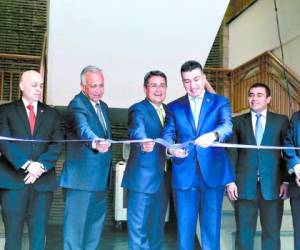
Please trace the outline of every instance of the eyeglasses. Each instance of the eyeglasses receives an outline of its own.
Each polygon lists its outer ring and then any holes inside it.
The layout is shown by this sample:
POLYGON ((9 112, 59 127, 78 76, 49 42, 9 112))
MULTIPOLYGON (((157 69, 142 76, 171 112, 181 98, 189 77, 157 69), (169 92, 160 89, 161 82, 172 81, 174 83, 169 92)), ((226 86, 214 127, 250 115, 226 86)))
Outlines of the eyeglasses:
POLYGON ((154 89, 163 88, 161 89, 166 89, 167 88, 167 84, 162 83, 164 84, 160 84, 150 83, 152 84, 147 84, 147 87, 154 89))

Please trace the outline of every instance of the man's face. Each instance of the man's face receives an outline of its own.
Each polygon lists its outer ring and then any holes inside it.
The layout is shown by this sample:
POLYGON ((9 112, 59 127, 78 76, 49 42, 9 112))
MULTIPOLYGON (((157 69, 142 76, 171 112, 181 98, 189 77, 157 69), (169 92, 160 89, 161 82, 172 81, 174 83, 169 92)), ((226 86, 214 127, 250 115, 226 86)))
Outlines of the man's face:
POLYGON ((166 91, 167 85, 166 81, 163 77, 159 76, 151 76, 148 81, 147 85, 144 87, 144 91, 147 99, 149 100, 156 105, 160 105, 165 100, 166 96, 166 91))
POLYGON ((22 76, 19 87, 22 92, 23 97, 27 102, 31 104, 33 102, 41 100, 43 91, 43 80, 41 76, 38 72, 32 71, 26 71, 22 76))
POLYGON ((195 70, 184 72, 182 74, 182 81, 185 89, 189 96, 195 97, 200 95, 204 90, 205 86, 205 77, 203 73, 200 69, 193 69, 195 70))
POLYGON ((104 77, 102 73, 98 72, 88 72, 84 74, 85 80, 85 84, 81 83, 81 87, 83 92, 89 99, 90 100, 97 103, 98 102, 99 102, 102 97, 104 93, 104 77))
POLYGON ((263 87, 254 87, 249 90, 248 99, 248 103, 251 110, 256 113, 260 113, 264 110, 268 108, 267 107, 271 100, 271 96, 267 97, 266 89, 263 87))

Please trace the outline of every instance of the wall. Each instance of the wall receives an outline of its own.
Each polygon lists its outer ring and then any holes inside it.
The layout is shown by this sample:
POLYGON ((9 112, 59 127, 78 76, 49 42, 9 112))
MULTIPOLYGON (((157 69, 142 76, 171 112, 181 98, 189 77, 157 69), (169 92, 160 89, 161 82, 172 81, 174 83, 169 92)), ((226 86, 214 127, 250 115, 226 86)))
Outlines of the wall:
POLYGON ((60 0, 62 1, 50 1, 49 26, 48 75, 48 86, 47 101, 51 104, 66 105, 69 101, 79 90, 79 74, 84 65, 95 64, 103 68, 107 84, 104 99, 112 107, 126 108, 143 97, 142 81, 146 72, 152 69, 159 69, 165 72, 169 77, 168 101, 178 97, 184 93, 180 78, 179 70, 182 63, 190 59, 197 59, 204 65, 220 25, 229 0, 188 0, 183 2, 179 0, 153 1, 123 0, 104 1, 90 0, 88 5, 85 1, 60 0))
MULTIPOLYGON (((257 1, 228 24, 229 28, 229 68, 234 68, 246 62, 256 56, 268 50, 275 51, 275 53, 281 57, 278 49, 279 43, 276 21, 275 9, 273 0, 259 0, 257 1)), ((300 76, 300 57, 298 56, 300 49, 300 14, 300 0, 276 0, 277 4, 282 41, 283 41, 286 64, 294 70, 300 76)))

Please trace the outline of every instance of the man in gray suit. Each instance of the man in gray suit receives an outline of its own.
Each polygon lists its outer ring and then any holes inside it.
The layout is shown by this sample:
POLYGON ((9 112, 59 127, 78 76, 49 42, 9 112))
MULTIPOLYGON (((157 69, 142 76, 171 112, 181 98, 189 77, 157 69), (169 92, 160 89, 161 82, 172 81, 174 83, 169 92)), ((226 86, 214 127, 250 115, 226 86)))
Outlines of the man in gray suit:
MULTIPOLYGON (((237 230, 236 235, 236 250, 253 250, 253 244, 258 213, 259 210, 262 230, 262 249, 267 250, 280 250, 280 232, 283 209, 283 199, 287 197, 288 185, 284 182, 288 179, 283 161, 282 155, 280 150, 255 149, 229 149, 229 153, 236 175, 236 182, 227 185, 227 192, 231 201, 234 201, 235 209, 235 214, 237 230)), ((261 83, 256 83, 250 87, 248 94, 248 100, 250 112, 233 118, 233 135, 229 142, 234 143, 256 145, 281 146, 286 135, 288 124, 288 117, 268 111, 268 105, 271 100, 271 96, 269 87, 261 83)))
POLYGON ((104 139, 111 139, 111 134, 108 107, 101 99, 104 93, 104 77, 102 71, 98 68, 94 66, 86 66, 81 73, 81 92, 73 98, 68 107, 68 113, 66 123, 67 139, 86 140, 82 142, 73 142, 67 143, 67 154, 60 180, 60 186, 64 187, 65 195, 64 228, 64 250, 95 250, 98 248, 106 214, 106 193, 111 161, 111 155, 110 144, 104 139))

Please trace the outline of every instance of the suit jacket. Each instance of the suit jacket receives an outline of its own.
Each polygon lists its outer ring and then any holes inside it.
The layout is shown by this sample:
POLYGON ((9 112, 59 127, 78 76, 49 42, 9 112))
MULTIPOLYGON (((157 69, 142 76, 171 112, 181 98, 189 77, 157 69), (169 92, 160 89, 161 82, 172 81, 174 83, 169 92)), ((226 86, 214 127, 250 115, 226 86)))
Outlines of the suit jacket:
MULTIPOLYGON (((281 183, 287 180, 287 174, 282 156, 281 150, 258 149, 228 149, 231 161, 236 173, 236 182, 238 189, 239 198, 252 200, 256 197, 257 177, 257 169, 259 170, 261 189, 264 199, 269 200, 278 199, 279 189, 281 183)), ((285 116, 277 114, 271 112, 267 112, 266 123, 261 145, 276 146, 282 146, 286 133, 288 125, 288 118, 285 116)), ((233 119, 233 135, 228 142, 232 143, 256 145, 256 141, 252 126, 251 113, 249 113, 238 116, 233 119)))
MULTIPOLYGON (((293 114, 290 123, 290 125, 288 129, 287 135, 284 141, 284 146, 293 147, 299 147, 300 145, 300 112, 298 111, 293 114)), ((293 150, 289 149, 291 150, 284 150, 284 157, 287 163, 287 167, 290 171, 296 164, 300 164, 300 151, 298 150, 293 150)), ((295 174, 292 174, 290 180, 289 189, 289 193, 290 197, 295 197, 300 195, 300 189, 295 182, 295 174)))
MULTIPOLYGON (((125 171, 122 183, 123 187, 139 192, 149 193, 153 193, 158 190, 163 177, 165 162, 165 152, 164 147, 156 143, 152 152, 143 152, 139 143, 131 144, 131 149, 130 154, 125 171)), ((135 104, 129 108, 129 135, 130 139, 135 140, 150 138, 154 139, 161 137, 162 126, 157 113, 152 104, 148 100, 144 100, 135 104)), ((166 111, 166 106, 163 107, 166 111)))
POLYGON ((102 191, 106 190, 110 171, 111 159, 112 155, 111 150, 105 153, 100 153, 92 148, 92 141, 97 138, 111 139, 111 133, 108 107, 104 102, 100 101, 101 108, 107 128, 107 133, 100 122, 93 106, 87 97, 82 92, 75 96, 68 106, 66 124, 67 139, 88 140, 85 142, 71 142, 67 144, 66 160, 60 178, 60 186, 67 188, 90 191, 102 191))
MULTIPOLYGON (((230 136, 232 132, 231 113, 229 101, 225 97, 205 92, 201 108, 198 126, 196 130, 188 96, 186 95, 168 104, 167 120, 163 132, 163 138, 171 143, 183 143, 195 139, 204 134, 212 131, 218 133, 220 142, 224 141, 230 136)), ((195 166, 200 165, 201 173, 206 184, 211 187, 217 187, 222 186, 234 180, 234 176, 232 170, 226 151, 222 148, 212 147, 202 148, 193 144, 189 144, 188 149, 189 155, 185 158, 180 158, 172 157, 172 188, 187 189, 191 187, 195 174, 195 166)))
MULTIPOLYGON (((21 168, 27 161, 31 160, 39 162, 46 168, 47 172, 43 174, 33 185, 37 191, 51 191, 55 189, 56 185, 56 179, 54 167, 62 149, 62 143, 50 142, 31 142, 9 141, 0 140, 0 147, 1 154, 0 161, 0 188, 11 189, 22 189, 25 185, 24 181, 25 173, 21 168)), ((38 102, 34 134, 31 135, 30 127, 27 113, 22 100, 18 100, 8 104, 1 105, 0 110, 0 135, 8 137, 27 139, 52 140, 59 140, 63 139, 61 124, 58 112, 54 109, 42 103, 38 102)))

